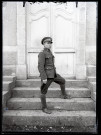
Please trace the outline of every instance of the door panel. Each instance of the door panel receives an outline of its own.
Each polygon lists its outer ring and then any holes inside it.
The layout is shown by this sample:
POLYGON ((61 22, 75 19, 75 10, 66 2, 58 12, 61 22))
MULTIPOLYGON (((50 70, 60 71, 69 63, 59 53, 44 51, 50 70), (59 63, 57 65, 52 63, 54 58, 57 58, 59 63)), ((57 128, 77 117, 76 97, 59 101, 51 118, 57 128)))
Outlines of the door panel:
POLYGON ((73 46, 72 40, 73 41, 71 38, 72 38, 72 22, 69 20, 65 18, 62 17, 64 16, 58 16, 57 18, 56 16, 55 27, 55 31, 56 35, 55 44, 56 49, 67 49, 73 46))
POLYGON ((66 77, 69 77, 66 75, 70 74, 68 75, 73 75, 74 73, 74 55, 70 53, 56 53, 55 55, 55 59, 56 71, 62 75, 66 77))
POLYGON ((73 25, 74 25, 73 21, 74 17, 74 13, 73 11, 75 8, 74 3, 72 2, 68 4, 69 9, 68 7, 67 9, 65 4, 61 5, 60 5, 55 4, 54 7, 54 26, 55 24, 54 31, 54 52, 56 60, 55 59, 55 64, 57 68, 57 72, 63 76, 66 77, 68 77, 72 75, 73 76, 75 76, 75 43, 74 45, 75 41, 73 40, 75 40, 74 36, 75 30, 73 25))
POLYGON ((34 48, 40 48, 41 44, 40 46, 40 41, 42 37, 48 35, 49 31, 48 33, 48 25, 47 21, 48 23, 48 18, 46 17, 42 17, 42 15, 39 19, 38 17, 36 21, 36 18, 35 20, 33 19, 31 23, 31 46, 29 47, 34 48))
POLYGON ((38 53, 29 53, 28 56, 28 66, 30 67, 29 70, 29 76, 31 79, 31 76, 39 76, 38 67, 37 69, 38 63, 37 65, 38 61, 38 53))

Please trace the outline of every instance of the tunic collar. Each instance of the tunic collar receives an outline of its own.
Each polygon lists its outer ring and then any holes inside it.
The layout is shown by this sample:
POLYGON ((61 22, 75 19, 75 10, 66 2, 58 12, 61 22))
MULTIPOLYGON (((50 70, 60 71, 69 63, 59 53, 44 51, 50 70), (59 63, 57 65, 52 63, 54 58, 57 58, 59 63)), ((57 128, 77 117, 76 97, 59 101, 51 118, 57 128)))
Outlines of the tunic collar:
POLYGON ((44 50, 50 52, 50 49, 46 48, 44 48, 44 50))

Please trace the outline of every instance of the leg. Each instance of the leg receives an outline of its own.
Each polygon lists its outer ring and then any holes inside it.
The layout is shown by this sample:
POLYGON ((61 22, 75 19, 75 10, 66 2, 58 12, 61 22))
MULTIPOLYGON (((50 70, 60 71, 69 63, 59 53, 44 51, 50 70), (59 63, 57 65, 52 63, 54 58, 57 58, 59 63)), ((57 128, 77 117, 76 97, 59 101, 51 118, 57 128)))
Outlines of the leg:
POLYGON ((66 99, 70 99, 71 97, 68 93, 68 96, 65 90, 65 79, 58 74, 57 75, 54 79, 54 82, 59 84, 61 89, 62 94, 62 98, 66 99))
POLYGON ((42 111, 49 114, 52 113, 47 109, 46 100, 46 95, 48 88, 52 82, 54 80, 52 79, 47 79, 47 83, 45 84, 43 84, 42 80, 41 83, 42 81, 41 90, 41 99, 42 107, 42 111))
POLYGON ((41 92, 42 94, 46 94, 48 90, 48 88, 50 85, 54 80, 53 78, 49 78, 48 77, 47 82, 45 85, 41 79, 41 92))

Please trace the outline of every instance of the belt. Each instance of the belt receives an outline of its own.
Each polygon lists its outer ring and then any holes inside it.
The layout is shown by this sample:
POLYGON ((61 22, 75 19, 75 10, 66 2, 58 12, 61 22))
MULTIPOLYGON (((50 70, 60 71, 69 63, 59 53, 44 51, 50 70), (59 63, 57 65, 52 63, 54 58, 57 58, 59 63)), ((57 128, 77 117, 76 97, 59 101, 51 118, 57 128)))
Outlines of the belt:
POLYGON ((53 69, 55 67, 45 67, 45 69, 53 69))
POLYGON ((46 66, 45 69, 57 69, 53 66, 46 66))

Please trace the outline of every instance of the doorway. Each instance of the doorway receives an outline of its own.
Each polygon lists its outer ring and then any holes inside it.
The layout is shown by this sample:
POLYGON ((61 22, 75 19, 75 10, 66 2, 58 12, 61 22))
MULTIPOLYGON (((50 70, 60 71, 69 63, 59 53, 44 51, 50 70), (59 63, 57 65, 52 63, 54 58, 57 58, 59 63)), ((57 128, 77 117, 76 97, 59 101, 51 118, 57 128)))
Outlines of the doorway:
POLYGON ((27 37, 27 60, 28 74, 28 78, 33 78, 39 76, 38 67, 38 56, 39 52, 43 49, 43 45, 42 47, 41 42, 42 38, 48 36, 52 37, 53 41, 52 48, 52 52, 55 57, 55 64, 57 72, 57 73, 61 74, 61 76, 69 78, 74 77, 75 77, 76 55, 77 35, 76 37, 77 31, 77 26, 76 28, 77 22, 77 9, 75 5, 75 2, 62 3, 48 2, 42 2, 44 3, 37 2, 31 5, 28 1, 27 3, 27 10, 26 21, 27 27, 26 31, 27 37))

